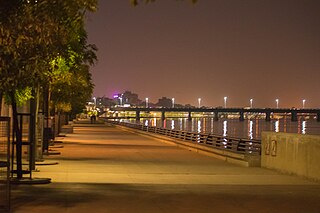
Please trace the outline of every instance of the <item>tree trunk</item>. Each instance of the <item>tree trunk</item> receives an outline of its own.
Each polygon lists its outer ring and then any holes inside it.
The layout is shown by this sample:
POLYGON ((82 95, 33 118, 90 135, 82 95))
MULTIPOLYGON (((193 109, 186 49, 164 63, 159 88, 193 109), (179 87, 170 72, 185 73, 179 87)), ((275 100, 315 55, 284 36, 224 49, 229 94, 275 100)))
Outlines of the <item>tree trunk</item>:
POLYGON ((29 144, 30 142, 29 151, 29 166, 30 172, 33 170, 35 170, 35 151, 36 145, 35 141, 36 137, 36 104, 35 95, 35 91, 36 90, 32 89, 32 96, 33 96, 30 100, 30 112, 29 131, 29 144))
POLYGON ((12 104, 13 118, 13 137, 16 144, 16 155, 17 173, 17 178, 20 179, 21 179, 23 174, 22 169, 22 133, 19 128, 18 118, 17 105, 16 103, 14 91, 12 91, 9 93, 11 100, 12 104))
MULTIPOLYGON (((41 135, 43 134, 39 132, 39 126, 40 126, 39 119, 38 114, 39 116, 40 99, 40 86, 38 83, 36 90, 36 103, 35 120, 36 125, 35 136, 35 145, 34 149, 35 155, 35 161, 39 161, 42 160, 42 149, 41 152, 39 151, 38 147, 43 147, 41 146, 43 145, 38 143, 42 142, 42 137, 40 141, 39 134, 41 135)), ((41 131, 42 129, 42 128, 40 129, 41 131)))
POLYGON ((46 153, 47 152, 48 152, 49 145, 50 129, 50 125, 49 118, 50 120, 49 105, 49 90, 48 86, 44 86, 43 91, 43 106, 44 120, 43 143, 43 147, 42 145, 43 150, 42 151, 46 153))
POLYGON ((58 136, 61 132, 61 125, 62 127, 61 120, 61 113, 59 109, 58 114, 57 118, 58 117, 57 119, 58 121, 57 120, 58 124, 57 126, 58 128, 57 134, 58 136))

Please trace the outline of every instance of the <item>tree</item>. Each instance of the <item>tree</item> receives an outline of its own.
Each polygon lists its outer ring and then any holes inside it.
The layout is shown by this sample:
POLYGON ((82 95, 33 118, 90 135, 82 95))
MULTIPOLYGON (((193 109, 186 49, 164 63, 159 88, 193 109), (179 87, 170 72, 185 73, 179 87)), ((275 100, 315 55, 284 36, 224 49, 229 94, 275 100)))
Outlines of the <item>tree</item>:
MULTIPOLYGON (((70 50, 81 53, 84 55, 88 54, 92 56, 93 51, 88 51, 92 46, 86 44, 86 36, 83 24, 84 15, 86 11, 91 11, 96 10, 97 0, 71 0, 67 1, 59 0, 54 1, 46 0, 39 1, 35 0, 13 0, 9 1, 0 1, 0 90, 9 95, 13 111, 13 131, 16 138, 17 150, 17 170, 21 171, 21 149, 22 137, 17 118, 17 102, 19 98, 18 94, 25 93, 30 88, 33 90, 40 87, 41 84, 44 89, 50 83, 54 75, 50 62, 58 57, 62 57, 68 60, 70 50)), ((18 178, 22 178, 22 173, 18 173, 18 178)), ((86 57, 91 61, 95 57, 86 57)), ((85 60, 85 57, 81 59, 85 60)))
POLYGON ((71 75, 71 74, 66 78, 60 79, 52 84, 52 103, 55 107, 57 111, 62 112, 67 112, 73 115, 80 113, 85 107, 86 101, 90 98, 93 91, 93 85, 91 81, 91 75, 89 71, 89 66, 84 64, 77 67, 77 72, 71 75))
MULTIPOLYGON (((89 10, 93 11, 97 4, 96 0, 72 0, 68 1, 58 0, 54 1, 46 0, 39 1, 25 0, 14 0, 9 2, 3 0, 0 4, 0 9, 1 13, 0 20, 0 78, 0 88, 4 91, 8 93, 28 87, 34 87, 35 83, 49 81, 53 78, 55 74, 50 66, 50 62, 59 56, 68 60, 70 55, 70 50, 83 55, 88 54, 92 56, 93 45, 87 45, 86 33, 84 27, 84 17, 85 11, 89 10)), ((80 57, 76 59, 93 60, 94 57, 80 57)))
POLYGON ((136 94, 130 91, 126 91, 122 94, 123 102, 124 103, 126 103, 134 106, 138 106, 142 101, 138 98, 138 94, 136 94))
POLYGON ((172 100, 166 97, 161 97, 163 98, 159 99, 157 104, 155 105, 168 108, 172 107, 172 100))

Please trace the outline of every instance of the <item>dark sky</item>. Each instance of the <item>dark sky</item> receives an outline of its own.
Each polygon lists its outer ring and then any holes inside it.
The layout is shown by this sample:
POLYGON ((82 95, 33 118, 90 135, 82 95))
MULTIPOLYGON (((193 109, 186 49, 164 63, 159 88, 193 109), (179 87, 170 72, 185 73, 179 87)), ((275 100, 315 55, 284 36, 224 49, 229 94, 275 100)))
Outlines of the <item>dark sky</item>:
POLYGON ((115 93, 123 92, 129 90, 138 94, 140 99, 147 97, 153 102, 164 96, 175 99, 177 103, 197 105, 198 98, 202 98, 202 103, 207 106, 224 106, 223 97, 228 96, 227 103, 228 107, 242 107, 249 106, 249 99, 253 97, 253 106, 258 107, 276 107, 275 99, 279 98, 279 107, 302 107, 302 100, 306 98, 305 107, 320 108, 320 0, 201 0, 194 6, 188 1, 158 0, 154 3, 132 7, 127 0, 100 0, 98 13, 89 15, 87 26, 89 37, 89 42, 97 45, 99 49, 98 55, 99 61, 92 69, 93 80, 95 85, 94 96, 106 96, 110 97, 115 93))

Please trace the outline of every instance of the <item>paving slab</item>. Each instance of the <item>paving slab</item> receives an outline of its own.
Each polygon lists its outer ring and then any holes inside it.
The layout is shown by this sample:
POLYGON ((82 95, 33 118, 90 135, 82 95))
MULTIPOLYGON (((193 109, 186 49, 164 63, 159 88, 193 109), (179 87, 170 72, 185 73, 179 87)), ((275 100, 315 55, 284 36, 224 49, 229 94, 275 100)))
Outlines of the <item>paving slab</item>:
POLYGON ((44 157, 49 161, 58 161, 57 165, 42 165, 37 168, 41 172, 34 172, 34 176, 40 178, 51 178, 53 183, 46 185, 25 185, 13 186, 12 197, 12 212, 80 213, 85 212, 204 212, 320 212, 320 184, 303 178, 282 174, 268 169, 243 167, 235 165, 204 155, 187 150, 151 137, 137 134, 112 126, 99 123, 93 124, 83 122, 74 125, 74 133, 58 139, 63 142, 63 148, 59 149, 61 155, 44 157))

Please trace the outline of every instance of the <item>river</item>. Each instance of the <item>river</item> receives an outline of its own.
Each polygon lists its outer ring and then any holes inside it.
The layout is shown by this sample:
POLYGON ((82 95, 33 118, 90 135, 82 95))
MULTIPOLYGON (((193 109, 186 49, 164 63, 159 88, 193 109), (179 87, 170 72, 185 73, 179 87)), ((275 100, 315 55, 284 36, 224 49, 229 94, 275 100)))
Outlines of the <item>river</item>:
POLYGON ((303 116, 299 116, 298 121, 294 122, 291 121, 290 117, 285 117, 277 119, 273 119, 269 122, 265 121, 265 119, 258 118, 254 119, 247 119, 244 121, 239 121, 239 119, 221 119, 218 121, 216 121, 212 118, 208 117, 198 118, 194 118, 190 121, 186 118, 168 118, 163 121, 159 118, 141 118, 139 122, 134 119, 122 120, 123 121, 136 123, 137 122, 143 124, 147 126, 154 126, 166 128, 170 129, 209 133, 232 137, 252 139, 260 139, 262 130, 263 131, 283 132, 303 134, 320 135, 320 122, 318 122, 313 118, 307 118, 303 116))

